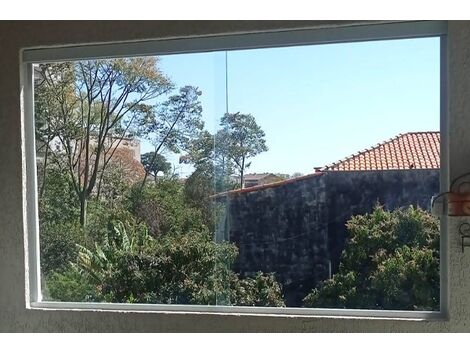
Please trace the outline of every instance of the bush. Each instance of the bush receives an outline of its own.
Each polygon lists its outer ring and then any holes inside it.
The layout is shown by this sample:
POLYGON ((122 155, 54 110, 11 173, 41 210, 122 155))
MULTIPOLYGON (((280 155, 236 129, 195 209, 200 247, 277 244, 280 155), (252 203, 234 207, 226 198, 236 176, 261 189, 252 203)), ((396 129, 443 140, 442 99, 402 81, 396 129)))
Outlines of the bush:
POLYGON ((285 305, 280 284, 276 281, 273 273, 266 274, 259 272, 252 278, 249 277, 242 280, 238 279, 232 281, 231 286, 232 293, 231 300, 231 305, 244 306, 256 306, 279 307, 284 307, 285 305))
POLYGON ((78 221, 80 212, 78 199, 73 188, 72 181, 68 175, 55 167, 51 167, 47 172, 46 177, 46 181, 43 193, 39 200, 39 217, 41 222, 49 224, 66 222, 71 223, 78 221))
POLYGON ((163 179, 154 184, 148 184, 141 190, 139 185, 134 186, 129 193, 126 204, 127 209, 138 219, 146 224, 152 236, 156 237, 164 235, 170 235, 186 233, 191 231, 202 232, 208 230, 200 210, 192 206, 186 201, 184 193, 184 187, 179 180, 169 179, 163 179))
POLYGON ((84 238, 82 229, 78 224, 63 222, 65 223, 42 223, 40 227, 40 244, 41 270, 43 274, 47 275, 53 271, 60 271, 66 269, 71 261, 74 261, 78 254, 77 243, 83 243, 84 238))
POLYGON ((47 170, 46 178, 46 182, 42 196, 39 200, 39 214, 40 226, 39 230, 40 244, 41 268, 42 272, 47 275, 52 271, 63 270, 70 262, 75 259, 78 253, 76 243, 82 243, 83 239, 83 233, 78 221, 79 215, 79 209, 77 206, 77 200, 72 189, 71 181, 67 175, 55 168, 51 168, 47 170))
POLYGON ((95 285, 82 277, 81 273, 70 266, 68 269, 62 272, 54 272, 49 275, 48 276, 45 282, 43 293, 45 300, 51 300, 67 302, 93 302, 101 299, 95 285))
POLYGON ((77 262, 70 269, 75 271, 83 284, 78 286, 69 280, 74 275, 56 274, 49 283, 51 297, 60 301, 74 296, 79 301, 92 297, 100 301, 126 303, 197 304, 216 304, 222 301, 228 304, 280 306, 284 305, 280 287, 275 280, 273 275, 264 275, 259 272, 255 278, 240 279, 230 268, 237 255, 237 249, 232 243, 214 243, 208 233, 199 233, 193 232, 185 235, 165 236, 155 239, 147 234, 145 227, 126 226, 118 222, 113 232, 103 240, 102 244, 95 243, 93 250, 81 246, 77 262), (89 290, 90 286, 95 287, 92 295, 89 290))
POLYGON ((439 221, 420 208, 410 207, 387 212, 379 205, 369 214, 355 216, 346 224, 350 234, 350 238, 342 255, 338 273, 315 289, 304 299, 304 304, 309 307, 365 309, 422 310, 439 310, 439 221))

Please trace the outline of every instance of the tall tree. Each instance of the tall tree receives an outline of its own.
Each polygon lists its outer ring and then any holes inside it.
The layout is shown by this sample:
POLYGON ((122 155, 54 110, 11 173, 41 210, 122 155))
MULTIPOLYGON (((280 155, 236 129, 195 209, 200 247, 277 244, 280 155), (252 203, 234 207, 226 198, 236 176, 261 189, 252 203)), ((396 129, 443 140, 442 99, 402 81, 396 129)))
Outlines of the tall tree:
POLYGON ((234 173, 234 169, 231 161, 228 155, 229 151, 225 143, 227 139, 225 131, 220 130, 214 135, 205 130, 200 133, 198 137, 193 139, 188 149, 186 154, 180 157, 180 163, 190 164, 194 165, 195 170, 188 180, 187 184, 189 187, 191 179, 197 179, 199 184, 204 184, 205 191, 206 195, 210 195, 214 193, 221 192, 231 189, 235 186, 231 180, 231 177, 234 173))
POLYGON ((265 138, 265 133, 257 123, 254 117, 250 114, 240 114, 239 112, 232 114, 228 113, 223 116, 220 124, 222 128, 219 137, 220 143, 216 146, 217 152, 226 157, 233 165, 239 176, 240 184, 241 189, 244 185, 244 177, 245 171, 252 163, 247 161, 260 153, 268 150, 265 138))
POLYGON ((161 172, 165 175, 172 171, 172 166, 163 155, 153 152, 149 152, 141 155, 141 161, 146 171, 147 172, 154 177, 154 180, 157 181, 158 173, 161 172))
MULTIPOLYGON (((188 150, 193 139, 197 137, 204 127, 204 123, 201 118, 202 114, 202 107, 198 97, 203 93, 195 87, 189 86, 185 86, 180 89, 178 94, 172 96, 160 106, 154 114, 149 115, 150 118, 141 127, 141 134, 151 141, 155 148, 153 157, 149 162, 152 166, 163 150, 168 150, 174 153, 179 153, 184 150, 188 150)), ((144 186, 150 172, 147 168, 145 176, 141 184, 141 191, 144 186)))
POLYGON ((62 169, 70 174, 74 189, 80 202, 80 222, 83 227, 86 223, 87 201, 90 197, 98 180, 102 177, 104 170, 124 137, 131 135, 136 122, 147 120, 152 111, 152 103, 157 98, 169 92, 174 86, 157 66, 158 60, 154 57, 139 58, 83 61, 65 64, 44 64, 39 67, 39 96, 50 97, 52 115, 47 113, 47 109, 43 108, 43 131, 47 131, 46 144, 55 138, 59 146, 55 160, 59 163, 62 169))

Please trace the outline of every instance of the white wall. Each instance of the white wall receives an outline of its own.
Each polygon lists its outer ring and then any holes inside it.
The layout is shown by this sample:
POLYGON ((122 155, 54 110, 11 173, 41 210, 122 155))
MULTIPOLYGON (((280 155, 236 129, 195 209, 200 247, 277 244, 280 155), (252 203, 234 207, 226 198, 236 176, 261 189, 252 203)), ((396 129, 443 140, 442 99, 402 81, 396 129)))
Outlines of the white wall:
MULTIPOLYGON (((312 331, 316 332, 373 331, 470 331, 470 249, 462 255, 457 228, 461 219, 449 219, 449 319, 441 321, 417 321, 413 320, 306 317, 252 316, 213 314, 196 314, 145 312, 108 312, 86 311, 34 310, 26 309, 25 293, 26 283, 25 273, 24 206, 24 168, 22 162, 22 127, 20 109, 20 99, 19 56, 21 48, 63 44, 84 43, 244 32, 248 31, 336 25, 333 21, 293 22, 266 21, 262 22, 240 21, 219 21, 203 22, 199 21, 113 22, 46 22, 0 22, 0 210, 0 331, 97 331, 117 332, 122 331, 139 332, 188 331, 312 331)), ((448 39, 449 81, 449 170, 451 179, 470 170, 470 130, 470 22, 450 22, 448 39)))

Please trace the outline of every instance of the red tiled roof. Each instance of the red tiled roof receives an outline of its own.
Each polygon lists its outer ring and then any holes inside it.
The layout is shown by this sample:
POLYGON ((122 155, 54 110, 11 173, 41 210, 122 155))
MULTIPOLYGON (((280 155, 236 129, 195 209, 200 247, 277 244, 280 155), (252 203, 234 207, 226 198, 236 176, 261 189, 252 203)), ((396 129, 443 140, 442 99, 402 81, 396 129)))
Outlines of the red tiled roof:
POLYGON ((216 194, 211 197, 216 198, 222 196, 232 196, 264 189, 276 187, 295 182, 312 177, 320 176, 329 171, 369 171, 411 169, 438 169, 440 166, 440 136, 439 132, 409 132, 397 136, 391 139, 332 164, 318 169, 316 172, 295 178, 248 188, 234 190, 216 194))
POLYGON ((410 133, 401 134, 389 140, 339 161, 322 168, 321 171, 355 171, 378 170, 420 169, 435 169, 440 167, 440 136, 439 132, 408 132, 410 133))

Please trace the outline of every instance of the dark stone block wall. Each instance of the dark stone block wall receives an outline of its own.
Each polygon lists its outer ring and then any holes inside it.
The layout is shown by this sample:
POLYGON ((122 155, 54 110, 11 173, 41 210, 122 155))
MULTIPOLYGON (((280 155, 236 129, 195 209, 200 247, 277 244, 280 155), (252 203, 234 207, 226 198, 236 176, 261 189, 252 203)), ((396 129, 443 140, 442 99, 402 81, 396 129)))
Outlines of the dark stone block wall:
POLYGON ((328 231, 328 223, 326 190, 324 174, 280 186, 239 194, 230 199, 228 215, 229 240, 236 243, 239 248, 239 253, 235 269, 243 275, 251 275, 258 271, 269 272, 274 272, 278 281, 282 284, 285 296, 289 302, 299 302, 311 287, 311 283, 320 281, 328 277, 329 263, 328 245, 327 241, 328 231))
POLYGON ((335 171, 320 173, 290 181, 286 183, 238 193, 232 193, 227 199, 227 238, 239 246, 239 255, 234 269, 243 276, 252 275, 258 271, 274 272, 277 280, 282 284, 287 306, 300 306, 302 298, 321 281, 326 279, 337 270, 341 253, 344 248, 347 238, 346 222, 352 215, 363 214, 370 211, 377 202, 390 209, 413 204, 428 210, 431 196, 439 192, 439 170, 394 170, 392 171, 335 171))

